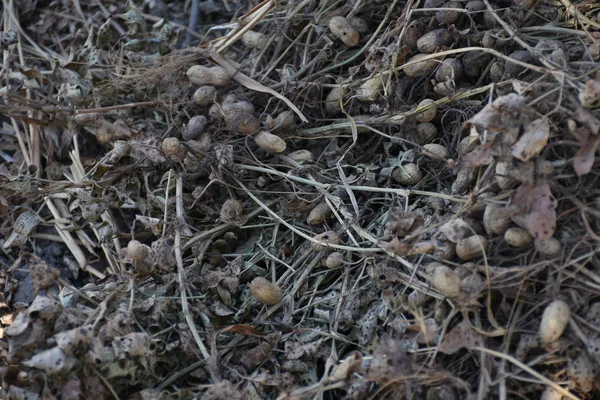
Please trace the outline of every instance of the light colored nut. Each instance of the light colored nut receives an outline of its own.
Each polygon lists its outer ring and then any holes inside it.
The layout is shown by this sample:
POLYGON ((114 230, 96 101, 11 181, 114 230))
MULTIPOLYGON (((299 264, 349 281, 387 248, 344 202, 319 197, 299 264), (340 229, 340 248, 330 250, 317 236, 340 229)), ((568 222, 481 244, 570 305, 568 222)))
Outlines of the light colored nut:
POLYGON ((532 237, 525 229, 514 227, 507 230, 504 235, 504 240, 511 246, 518 248, 522 248, 527 246, 532 243, 532 237))
POLYGON ((496 164, 495 173, 496 181, 499 187, 504 190, 510 189, 517 181, 510 177, 512 168, 512 164, 505 162, 499 162, 496 164))
POLYGON ((442 145, 433 143, 428 143, 423 146, 423 154, 431 158, 439 160, 445 160, 449 158, 449 153, 446 147, 442 145))
POLYGON ((556 300, 549 304, 545 309, 543 313, 539 328, 539 335, 542 343, 547 344, 552 343, 559 339, 563 333, 570 319, 570 308, 567 303, 561 300, 556 300))
POLYGON ((459 170, 456 178, 452 185, 451 190, 453 194, 463 193, 469 189, 471 185, 474 181, 476 177, 476 169, 470 166, 464 165, 459 170))
POLYGON ((14 223, 12 232, 11 233, 6 240, 3 246, 4 250, 14 246, 19 246, 23 245, 27 241, 28 237, 33 231, 38 224, 39 220, 36 214, 28 210, 18 216, 14 223))
POLYGON ((464 8, 473 13, 478 12, 484 11, 487 8, 484 2, 485 1, 479 0, 470 0, 464 8))
POLYGON ((478 145, 478 141, 473 139, 471 136, 467 136, 461 140, 458 147, 459 153, 459 154, 463 155, 471 151, 477 147, 478 145))
POLYGON ((374 101, 380 93, 383 83, 382 78, 379 74, 365 81, 356 91, 356 98, 361 101, 374 101))
POLYGON ((332 269, 336 269, 341 267, 344 263, 344 254, 340 252, 331 252, 333 253, 329 254, 324 263, 327 268, 332 269))
POLYGON ((183 130, 182 135, 183 140, 194 140, 198 138, 204 131, 205 127, 207 123, 207 119, 204 115, 199 115, 191 118, 188 123, 183 130))
POLYGON ((422 59, 429 56, 428 54, 418 54, 413 57, 406 63, 407 65, 404 69, 405 74, 410 77, 421 77, 431 72, 439 65, 439 61, 434 58, 428 59, 423 61, 419 61, 422 59), (408 64, 413 62, 415 64, 408 64))
POLYGON ((319 203, 312 209, 307 218, 307 223, 310 225, 318 225, 324 222, 324 221, 332 216, 332 211, 327 202, 323 201, 319 203))
POLYGON ((262 149, 270 153, 279 153, 283 152, 286 148, 286 143, 283 139, 278 136, 266 131, 262 131, 254 136, 254 140, 257 145, 262 149))
POLYGON ((249 48, 262 49, 266 45, 267 41, 267 36, 262 33, 250 30, 247 30, 242 37, 242 41, 245 46, 249 48))
POLYGON ((212 86, 205 85, 200 87, 194 92, 193 97, 193 101, 197 104, 201 106, 207 106, 215 102, 216 94, 216 87, 212 86))
POLYGON ((145 245, 140 242, 136 240, 131 240, 128 244, 126 249, 125 256, 128 260, 140 261, 144 260, 148 255, 150 250, 149 246, 145 245))
POLYGON ((485 230, 489 235, 500 235, 504 233, 510 226, 512 221, 506 212, 503 211, 501 207, 493 204, 488 204, 485 209, 483 218, 483 222, 485 230))
POLYGON ((456 297, 460 294, 462 285, 461 283, 461 279, 455 271, 444 265, 440 264, 435 266, 429 279, 434 287, 444 296, 452 298, 452 297, 456 297))
POLYGON ((597 373, 593 363, 590 359, 587 354, 583 353, 570 363, 568 370, 568 376, 571 381, 571 387, 575 387, 583 392, 590 392, 593 388, 597 373))
POLYGON ((557 254, 561 251, 561 245, 558 239, 552 237, 545 240, 536 240, 535 243, 536 250, 541 254, 545 256, 553 256, 557 254))
POLYGON ((493 82, 499 82, 503 80, 505 73, 505 68, 503 64, 499 62, 496 62, 491 66, 490 71, 490 77, 493 82))
POLYGON ((276 284, 270 282, 266 279, 262 277, 257 277, 252 281, 250 285, 250 289, 252 294, 257 300, 263 304, 268 305, 273 305, 277 304, 281 301, 283 296, 281 288, 276 284))
MULTIPOLYGON (((526 67, 520 65, 512 62, 508 60, 506 60, 504 65, 505 71, 508 75, 512 77, 516 77, 526 70, 526 67)), ((519 50, 510 54, 509 58, 514 60, 519 61, 526 63, 530 63, 533 59, 533 57, 528 50, 519 50)))
POLYGON ((416 164, 412 163, 408 163, 395 168, 394 168, 391 175, 394 180, 398 183, 404 185, 414 185, 421 180, 423 175, 420 169, 416 164))
POLYGON ((226 115, 237 112, 249 114, 254 114, 255 110, 254 106, 251 102, 243 100, 238 102, 235 97, 230 95, 224 100, 222 106, 222 112, 226 115))
POLYGON ((417 41, 422 35, 421 27, 419 21, 414 20, 406 28, 403 40, 403 44, 413 49, 417 49, 417 41))
MULTIPOLYGON (((436 20, 441 24, 452 24, 456 22, 459 18, 462 12, 451 10, 440 10, 436 12, 436 20)), ((441 6, 441 8, 454 9, 462 9, 462 5, 455 1, 449 1, 441 6)))
POLYGON ((434 140, 437 135, 437 130, 436 126, 429 122, 425 122, 423 123, 419 123, 416 128, 418 143, 423 145, 429 143, 434 140))
POLYGON ((341 40, 345 44, 350 47, 353 47, 359 44, 360 36, 358 32, 354 26, 344 17, 340 16, 332 17, 329 23, 329 27, 333 34, 341 40))
POLYGON ((219 66, 209 67, 198 65, 196 65, 189 68, 186 73, 191 82, 198 85, 208 85, 220 87, 228 84, 231 79, 231 75, 223 68, 219 66))
POLYGON ((312 162, 314 159, 311 151, 303 149, 304 150, 298 150, 288 154, 288 157, 300 164, 310 162, 312 162))
POLYGON ((417 109, 429 106, 427 109, 415 115, 415 117, 418 122, 424 123, 432 121, 435 117, 437 112, 437 107, 434 100, 430 99, 424 99, 417 105, 417 109))
POLYGON ((316 251, 326 251, 329 247, 330 244, 337 245, 341 243, 341 239, 337 233, 333 231, 327 231, 317 235, 313 239, 317 242, 311 242, 311 248, 316 251))
POLYGON ((224 222, 231 223, 238 223, 244 220, 243 208, 243 204, 240 200, 228 199, 223 204, 220 210, 220 217, 224 222))
POLYGON ((242 112, 231 112, 225 116, 225 121, 229 129, 235 132, 250 135, 256 132, 260 129, 260 121, 253 115, 248 113, 242 112))
POLYGON ((449 80, 454 81, 458 81, 462 78, 463 74, 463 66, 461 60, 456 58, 446 58, 441 64, 436 71, 435 77, 436 81, 440 82, 444 82, 449 80))
POLYGON ((364 34, 369 32, 369 27, 367 21, 362 18, 355 16, 348 18, 348 20, 350 23, 360 34, 364 34))
POLYGON ((452 35, 449 30, 443 28, 431 31, 421 36, 417 42, 417 46, 418 50, 422 53, 433 53, 437 51, 444 50, 448 49, 453 43, 453 39, 452 35))
POLYGON ((562 393, 549 386, 547 386, 544 390, 540 396, 540 400, 563 400, 564 397, 563 397, 562 393))
POLYGON ((178 138, 171 137, 167 137, 162 142, 162 149, 166 156, 170 159, 174 161, 183 161, 187 152, 186 148, 182 145, 178 138))
POLYGON ((456 249, 456 253, 459 258, 466 261, 474 259, 482 256, 487 246, 487 239, 480 235, 476 235, 460 240, 457 244, 456 249))
POLYGON ((325 102, 325 109, 328 115, 335 115, 341 112, 344 92, 343 85, 339 85, 331 89, 331 90, 326 97, 325 102))
POLYGON ((295 115, 292 111, 284 111, 278 114, 273 121, 273 131, 277 133, 282 132, 291 128, 293 128, 295 121, 295 115))

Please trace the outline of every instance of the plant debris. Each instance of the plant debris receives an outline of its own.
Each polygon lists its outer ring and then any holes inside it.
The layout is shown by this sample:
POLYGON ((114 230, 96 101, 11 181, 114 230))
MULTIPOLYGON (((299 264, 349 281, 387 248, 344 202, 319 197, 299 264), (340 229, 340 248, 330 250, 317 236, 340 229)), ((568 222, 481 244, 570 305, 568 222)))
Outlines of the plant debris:
POLYGON ((499 0, 331 2, 333 1, 94 1, 4 1, 1 29, 0 146, 0 399, 413 399, 476 399, 495 398, 592 399, 600 397, 600 160, 600 6, 593 1, 499 0))

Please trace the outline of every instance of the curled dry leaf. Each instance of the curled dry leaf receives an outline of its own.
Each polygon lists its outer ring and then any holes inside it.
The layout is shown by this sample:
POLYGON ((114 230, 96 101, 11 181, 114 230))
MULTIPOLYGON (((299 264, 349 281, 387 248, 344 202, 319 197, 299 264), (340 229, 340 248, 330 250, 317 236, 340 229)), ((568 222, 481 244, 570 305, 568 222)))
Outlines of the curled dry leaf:
POLYGON ((499 97, 490 104, 486 105, 483 109, 472 118, 465 123, 465 127, 474 126, 481 135, 486 131, 491 134, 498 133, 504 134, 503 143, 512 144, 517 140, 521 127, 529 124, 529 115, 533 115, 533 109, 526 104, 525 98, 514 93, 499 97))
POLYGON ((586 140, 581 146, 575 155, 573 161, 573 165, 576 172, 578 176, 582 176, 588 174, 592 169, 593 165, 595 161, 595 154, 600 146, 600 136, 589 136, 586 140))
POLYGON ((535 185, 522 185, 516 190, 512 199, 512 204, 520 208, 526 212, 512 217, 514 222, 525 229, 537 240, 545 240, 552 237, 556 228, 556 213, 557 201, 553 196, 548 183, 543 181, 535 185))
POLYGON ((74 367, 77 361, 74 357, 69 356, 62 350, 58 347, 55 347, 48 350, 43 351, 35 355, 30 359, 21 363, 25 366, 41 370, 51 375, 66 373, 74 367))
POLYGON ((87 325, 57 333, 55 337, 57 346, 67 354, 72 355, 78 350, 89 343, 93 336, 93 325, 87 325))
POLYGON ((363 359, 363 354, 357 351, 354 351, 347 355, 345 359, 335 370, 330 376, 330 380, 334 381, 345 380, 349 378, 353 372, 361 366, 363 359))
POLYGON ((525 162, 529 160, 540 153, 548 142, 550 128, 548 118, 544 117, 536 120, 527 125, 526 125, 524 134, 519 139, 512 147, 512 152, 513 156, 522 161, 525 162))
POLYGON ((493 155, 493 142, 488 142, 479 146, 470 152, 460 157, 460 164, 465 164, 472 167, 487 165, 491 164, 494 160, 493 155))
POLYGON ((112 343, 113 350, 118 359, 123 359, 138 356, 145 357, 151 355, 150 345, 151 341, 149 336, 143 332, 133 332, 123 336, 115 337, 112 343))
POLYGON ((464 320, 454 327, 442 340, 438 348, 439 351, 445 354, 453 354, 464 348, 469 350, 473 350, 477 347, 482 346, 482 339, 473 329, 467 321, 464 320))

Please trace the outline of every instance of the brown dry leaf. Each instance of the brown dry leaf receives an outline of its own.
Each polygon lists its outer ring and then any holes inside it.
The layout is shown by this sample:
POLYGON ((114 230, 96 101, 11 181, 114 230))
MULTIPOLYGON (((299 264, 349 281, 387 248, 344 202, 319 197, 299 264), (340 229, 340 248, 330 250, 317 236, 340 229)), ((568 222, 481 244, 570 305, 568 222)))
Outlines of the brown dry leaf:
POLYGON ((28 367, 39 369, 51 375, 66 373, 74 367, 77 361, 74 357, 69 356, 63 352, 60 348, 56 347, 38 353, 28 360, 23 362, 22 364, 28 367))
POLYGON ((245 352, 244 353, 240 362, 247 370, 252 371, 259 365, 268 359, 272 352, 272 347, 269 343, 263 342, 257 346, 245 352))
POLYGON ((465 122, 464 127, 475 126, 481 135, 485 131, 492 134, 496 133, 500 133, 504 134, 503 142, 509 144, 513 144, 518 138, 521 127, 529 123, 529 117, 533 112, 532 108, 527 105, 525 98, 515 93, 512 93, 507 95, 499 97, 492 103, 487 105, 478 113, 472 118, 465 122))
POLYGON ((512 217, 514 222, 525 229, 537 240, 546 240, 553 236, 556 226, 556 212, 557 202, 553 195, 547 182, 541 182, 536 185, 523 185, 516 190, 512 199, 512 204, 526 211, 523 213, 512 217))
POLYGON ((586 109, 582 107, 578 107, 575 114, 575 120, 589 129, 594 135, 598 135, 600 132, 600 120, 594 116, 591 112, 586 109))
POLYGON ((151 161, 155 163, 163 163, 167 160, 162 151, 160 137, 150 134, 151 133, 140 132, 129 142, 133 149, 139 151, 147 157, 151 161))
POLYGON ((436 321, 432 318, 428 318, 424 320, 412 325, 408 326, 407 331, 412 332, 418 343, 427 344, 434 343, 435 339, 440 327, 436 321))
POLYGON ((37 263, 30 266, 30 274, 32 278, 35 293, 39 293, 40 290, 49 288, 55 284, 60 276, 60 272, 54 268, 50 266, 45 263, 37 263))
POLYGON ((527 125, 523 134, 519 139, 512 147, 512 154, 521 161, 526 162, 540 153, 548 142, 550 128, 548 119, 545 117, 536 120, 527 125))
POLYGON ((591 172, 593 165, 595 161, 595 154, 600 146, 600 136, 590 136, 582 145, 575 155, 573 162, 574 168, 578 176, 582 176, 587 174, 591 172))
POLYGON ((145 333, 141 332, 132 332, 132 333, 119 337, 115 337, 112 343, 112 346, 116 356, 120 359, 124 359, 133 356, 142 356, 142 357, 151 355, 150 345, 151 341, 149 336, 145 333))
POLYGON ((438 347, 439 351, 445 354, 453 354, 464 348, 472 350, 478 347, 482 346, 482 338, 475 332, 467 321, 464 320, 454 327, 449 333, 445 335, 442 341, 438 347))
POLYGON ((599 106, 600 100, 600 81, 593 79, 589 79, 586 83, 583 89, 580 90, 579 96, 579 100, 582 106, 586 108, 594 108, 599 106))
POLYGON ((414 232, 423 226, 423 218, 420 214, 413 212, 407 212, 402 210, 394 209, 390 211, 386 225, 386 236, 388 234, 395 236, 404 236, 414 232))
POLYGON ((349 378, 353 372, 361 366, 363 359, 363 354, 357 351, 352 351, 346 358, 335 370, 330 376, 330 380, 334 381, 345 380, 349 378))
POLYGON ((254 336, 256 335, 263 336, 267 334, 265 333, 257 330, 249 325, 243 324, 237 324, 225 328, 220 331, 220 333, 238 333, 249 336, 254 336))
POLYGON ((83 348, 83 346, 90 342, 93 337, 93 325, 88 325, 79 327, 69 330, 57 333, 55 336, 56 343, 59 348, 63 350, 66 354, 71 355, 75 354, 79 350, 83 348))
POLYGON ((372 359, 365 372, 366 378, 371 381, 377 381, 395 378, 411 374, 414 369, 414 361, 412 355, 407 350, 406 344, 399 340, 386 335, 381 338, 372 356, 372 359))
POLYGON ((470 152, 461 157, 459 165, 465 164, 474 167, 488 165, 493 162, 493 142, 488 142, 479 146, 470 152))

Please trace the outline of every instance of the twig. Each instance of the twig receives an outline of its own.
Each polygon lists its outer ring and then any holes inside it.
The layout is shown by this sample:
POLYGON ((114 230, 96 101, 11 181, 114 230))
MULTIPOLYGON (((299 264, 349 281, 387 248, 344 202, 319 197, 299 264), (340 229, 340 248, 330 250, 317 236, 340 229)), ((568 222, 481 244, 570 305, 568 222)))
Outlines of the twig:
POLYGON ((210 359, 210 355, 203 343, 199 335, 188 306, 187 297, 187 293, 184 268, 183 263, 181 239, 182 233, 181 235, 182 226, 185 222, 183 199, 183 179, 178 175, 176 183, 176 205, 177 225, 175 231, 175 241, 174 248, 178 271, 178 277, 180 292, 182 311, 197 345, 201 353, 205 360, 210 359))

